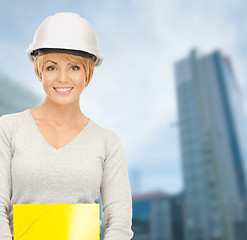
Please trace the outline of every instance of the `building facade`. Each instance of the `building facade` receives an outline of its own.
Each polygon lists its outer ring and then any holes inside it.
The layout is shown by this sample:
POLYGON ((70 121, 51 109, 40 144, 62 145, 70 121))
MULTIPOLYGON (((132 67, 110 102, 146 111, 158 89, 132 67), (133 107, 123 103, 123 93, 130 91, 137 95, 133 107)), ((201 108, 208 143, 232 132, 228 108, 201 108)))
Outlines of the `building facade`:
POLYGON ((36 94, 22 84, 9 78, 9 77, 1 73, 0 74, 0 86, 1 84, 0 91, 0 115, 14 113, 22 111, 28 108, 32 108, 42 103, 42 97, 36 94))
POLYGON ((175 63, 176 90, 177 96, 179 122, 180 144, 182 153, 183 171, 185 190, 185 230, 186 240, 242 240, 247 239, 245 231, 246 213, 246 183, 245 164, 246 160, 243 156, 243 146, 240 135, 241 129, 240 122, 241 124, 240 90, 234 76, 232 67, 229 59, 222 55, 221 51, 216 51, 208 55, 201 56, 196 50, 191 50, 189 56, 175 63))
POLYGON ((133 240, 184 240, 183 205, 183 193, 171 196, 161 192, 151 192, 153 193, 141 194, 137 194, 133 196, 133 229, 134 235, 133 240))

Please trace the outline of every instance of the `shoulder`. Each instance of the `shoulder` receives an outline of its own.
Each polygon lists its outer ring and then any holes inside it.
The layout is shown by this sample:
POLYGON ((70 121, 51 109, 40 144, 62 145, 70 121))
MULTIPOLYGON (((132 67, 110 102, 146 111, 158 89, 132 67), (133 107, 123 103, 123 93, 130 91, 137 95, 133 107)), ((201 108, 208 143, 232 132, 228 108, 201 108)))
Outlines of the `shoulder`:
POLYGON ((23 111, 14 113, 4 114, 0 116, 0 131, 1 135, 9 136, 12 135, 15 126, 18 119, 22 119, 26 110, 23 111))
POLYGON ((101 139, 104 142, 106 151, 107 152, 117 149, 121 148, 123 149, 124 147, 121 139, 118 133, 114 130, 103 126, 99 124, 92 121, 93 128, 95 131, 97 140, 101 139))
POLYGON ((27 110, 23 110, 25 111, 22 111, 14 113, 4 114, 0 116, 1 121, 5 122, 4 121, 10 122, 9 121, 11 122, 16 120, 14 119, 22 118, 24 114, 27 110))
POLYGON ((109 128, 103 126, 97 123, 93 120, 92 119, 92 123, 93 127, 97 133, 98 135, 103 137, 107 140, 108 139, 114 139, 119 138, 119 136, 117 132, 109 128))

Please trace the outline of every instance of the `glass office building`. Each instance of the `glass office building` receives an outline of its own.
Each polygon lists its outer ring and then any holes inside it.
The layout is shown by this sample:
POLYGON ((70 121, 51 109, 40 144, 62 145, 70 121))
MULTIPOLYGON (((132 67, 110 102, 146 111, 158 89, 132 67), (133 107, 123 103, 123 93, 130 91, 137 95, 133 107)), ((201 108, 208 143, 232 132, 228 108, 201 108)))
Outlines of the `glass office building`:
POLYGON ((132 227, 134 234, 133 240, 184 240, 184 232, 183 203, 183 194, 181 193, 174 195, 168 195, 158 191, 145 194, 137 194, 133 196, 133 227, 132 227))
POLYGON ((37 105, 41 104, 42 100, 42 97, 37 95, 22 84, 9 78, 9 77, 1 73, 0 74, 0 115, 14 113, 22 111, 28 108, 32 108, 37 106, 37 105))
POLYGON ((244 130, 241 103, 241 93, 235 78, 231 64, 230 59, 225 57, 220 51, 216 51, 208 55, 200 55, 194 48, 187 57, 176 62, 175 66, 176 88, 178 107, 180 143, 182 153, 183 171, 185 190, 185 232, 186 240, 247 240, 246 232, 246 176, 245 171, 246 159, 244 159, 244 135, 240 132, 244 130))

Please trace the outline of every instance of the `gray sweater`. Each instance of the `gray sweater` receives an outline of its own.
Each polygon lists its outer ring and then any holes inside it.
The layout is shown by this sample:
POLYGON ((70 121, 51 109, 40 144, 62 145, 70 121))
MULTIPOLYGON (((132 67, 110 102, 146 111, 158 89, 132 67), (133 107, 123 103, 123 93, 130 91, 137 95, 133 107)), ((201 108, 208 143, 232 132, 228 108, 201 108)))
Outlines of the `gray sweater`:
POLYGON ((97 124, 91 119, 80 133, 71 141, 64 146, 58 149, 51 146, 42 135, 31 114, 30 109, 23 110, 25 111, 15 113, 2 115, 0 118, 0 240, 12 240, 13 232, 13 204, 89 203, 94 203, 101 195, 102 207, 104 215, 105 229, 104 240, 128 240, 132 238, 134 233, 131 228, 132 224, 132 201, 125 150, 121 141, 117 133, 112 130, 103 127, 97 124))

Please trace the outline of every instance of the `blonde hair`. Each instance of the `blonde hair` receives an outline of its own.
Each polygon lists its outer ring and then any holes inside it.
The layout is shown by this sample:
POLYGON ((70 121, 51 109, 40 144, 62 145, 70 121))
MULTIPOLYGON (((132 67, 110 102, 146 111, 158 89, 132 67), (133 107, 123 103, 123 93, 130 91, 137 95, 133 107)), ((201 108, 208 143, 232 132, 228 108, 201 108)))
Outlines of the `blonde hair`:
MULTIPOLYGON (((79 56, 70 54, 62 53, 55 53, 60 55, 64 61, 69 62, 73 64, 82 64, 84 68, 86 77, 86 84, 85 82, 86 87, 87 87, 92 78, 94 71, 94 66, 95 68, 94 61, 94 60, 90 58, 86 58, 79 56)), ((34 60, 34 67, 35 73, 40 81, 42 81, 42 74, 44 66, 44 55, 39 55, 41 56, 36 56, 34 60)))

